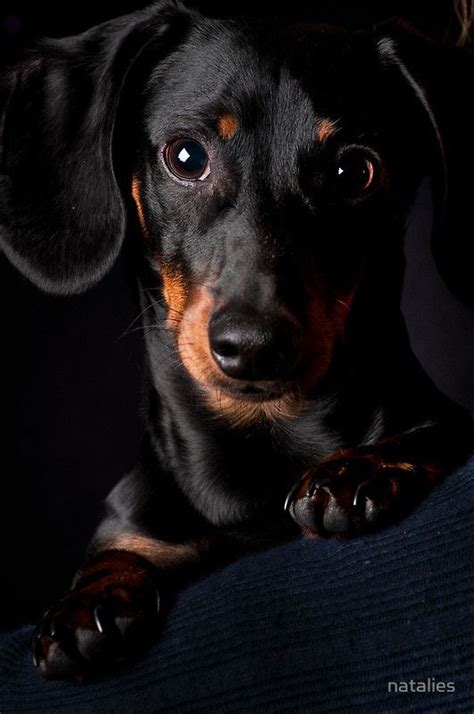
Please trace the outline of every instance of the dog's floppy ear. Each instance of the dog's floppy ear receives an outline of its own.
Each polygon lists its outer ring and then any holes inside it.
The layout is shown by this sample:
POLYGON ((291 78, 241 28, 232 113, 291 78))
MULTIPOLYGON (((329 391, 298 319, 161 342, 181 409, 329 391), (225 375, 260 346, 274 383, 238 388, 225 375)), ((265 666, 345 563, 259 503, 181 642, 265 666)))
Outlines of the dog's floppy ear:
POLYGON ((141 11, 106 23, 76 37, 42 42, 22 63, 6 72, 0 80, 0 248, 17 268, 43 290, 64 294, 81 292, 98 281, 111 266, 119 251, 124 237, 126 216, 114 170, 112 156, 113 137, 121 95, 130 72, 145 48, 157 46, 159 52, 175 45, 189 15, 178 3, 166 0, 141 11))
POLYGON ((377 48, 380 58, 388 72, 397 73, 416 100, 425 116, 426 136, 420 137, 420 141, 429 142, 434 154, 431 169, 435 209, 432 248, 438 268, 447 285, 461 299, 471 302, 474 295, 471 255, 474 235, 473 202, 474 198, 474 104, 472 97, 474 82, 474 55, 464 48, 439 46, 414 32, 400 23, 388 23, 377 29, 377 48))

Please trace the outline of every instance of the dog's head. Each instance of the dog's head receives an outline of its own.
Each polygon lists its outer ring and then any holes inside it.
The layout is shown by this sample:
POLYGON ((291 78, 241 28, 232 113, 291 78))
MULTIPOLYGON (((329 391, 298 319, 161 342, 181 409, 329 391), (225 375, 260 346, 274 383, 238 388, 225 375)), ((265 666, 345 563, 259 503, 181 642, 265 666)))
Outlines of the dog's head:
MULTIPOLYGON (((402 243, 409 209, 421 177, 432 175, 439 224, 460 234, 468 194, 456 168, 473 145, 463 104, 472 58, 461 51, 439 49, 397 27, 357 34, 312 27, 281 29, 206 19, 172 2, 164 2, 71 39, 47 41, 2 79, 2 153, 0 179, 0 245, 13 263, 43 289, 60 293, 80 292, 101 279, 118 255, 133 210, 143 233, 143 251, 162 288, 167 322, 186 370, 213 400, 230 410, 235 399, 282 405, 285 395, 311 390, 328 372, 358 304, 370 305, 373 321, 398 300, 401 285, 402 243)), ((438 229, 433 242, 438 255, 445 244, 438 229)))

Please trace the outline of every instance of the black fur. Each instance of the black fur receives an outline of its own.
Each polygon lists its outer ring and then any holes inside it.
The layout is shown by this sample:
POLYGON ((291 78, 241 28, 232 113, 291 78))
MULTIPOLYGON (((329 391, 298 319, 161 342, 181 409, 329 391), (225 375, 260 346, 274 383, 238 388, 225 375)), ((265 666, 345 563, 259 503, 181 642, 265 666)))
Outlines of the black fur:
POLYGON ((264 547, 299 532, 327 537, 363 534, 401 518, 446 472, 465 459, 473 446, 468 415, 437 392, 412 355, 400 311, 404 231, 420 178, 431 174, 438 211, 434 248, 449 280, 454 269, 444 245, 452 229, 462 225, 466 192, 457 179, 456 167, 472 149, 472 132, 459 133, 451 115, 461 113, 463 97, 453 92, 446 65, 465 73, 471 56, 437 48, 395 26, 357 34, 317 27, 271 28, 264 24, 206 19, 169 1, 96 28, 78 37, 44 42, 3 78, 3 123, 1 183, 1 246, 14 264, 45 291, 75 293, 99 281, 117 256, 126 232, 135 246, 147 356, 147 429, 139 466, 119 483, 107 501, 107 514, 91 546, 89 564, 77 575, 73 590, 45 616, 35 638, 35 658, 46 676, 81 676, 137 652, 156 616, 155 589, 167 600, 182 580, 249 549, 264 547), (290 324, 297 365, 281 380, 228 380, 207 357, 210 328, 232 313, 266 331, 268 324, 290 324), (209 179, 184 185, 168 174, 162 155, 164 145, 182 135, 200 140, 211 158, 209 179), (377 170, 375 188, 362 195, 341 195, 336 170, 343 154, 355 147, 372 157, 377 170), (227 134, 218 128, 221 117, 227 118, 227 134))

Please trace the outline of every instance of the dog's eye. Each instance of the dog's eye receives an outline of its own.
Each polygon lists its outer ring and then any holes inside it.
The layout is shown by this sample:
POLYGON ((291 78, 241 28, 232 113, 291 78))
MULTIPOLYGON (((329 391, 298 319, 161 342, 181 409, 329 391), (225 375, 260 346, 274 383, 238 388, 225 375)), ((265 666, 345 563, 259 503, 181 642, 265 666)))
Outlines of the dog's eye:
POLYGON ((337 174, 337 184, 340 191, 346 196, 350 198, 356 198, 367 191, 374 186, 376 178, 377 163, 375 157, 368 152, 360 149, 347 149, 340 156, 337 162, 336 168, 337 174))
POLYGON ((210 164, 208 155, 203 146, 196 140, 188 138, 174 140, 166 145, 163 156, 166 164, 171 173, 180 179, 188 181, 204 180, 210 174, 210 164))

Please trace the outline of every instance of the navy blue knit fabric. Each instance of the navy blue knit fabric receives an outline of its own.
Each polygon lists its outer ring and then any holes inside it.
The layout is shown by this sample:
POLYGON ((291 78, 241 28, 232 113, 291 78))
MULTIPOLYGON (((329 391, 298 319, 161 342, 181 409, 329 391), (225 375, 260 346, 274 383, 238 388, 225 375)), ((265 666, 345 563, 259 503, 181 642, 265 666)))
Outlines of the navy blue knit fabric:
POLYGON ((474 712, 474 460, 444 481, 415 512, 401 524, 375 535, 345 543, 297 540, 285 546, 241 560, 187 588, 180 595, 160 639, 140 662, 114 676, 84 685, 44 681, 31 664, 29 627, 0 638, 0 712, 11 712, 134 712, 180 712, 309 712, 326 713, 439 712, 474 712), (455 692, 389 692, 389 686, 416 688, 427 682, 454 686, 455 692))

